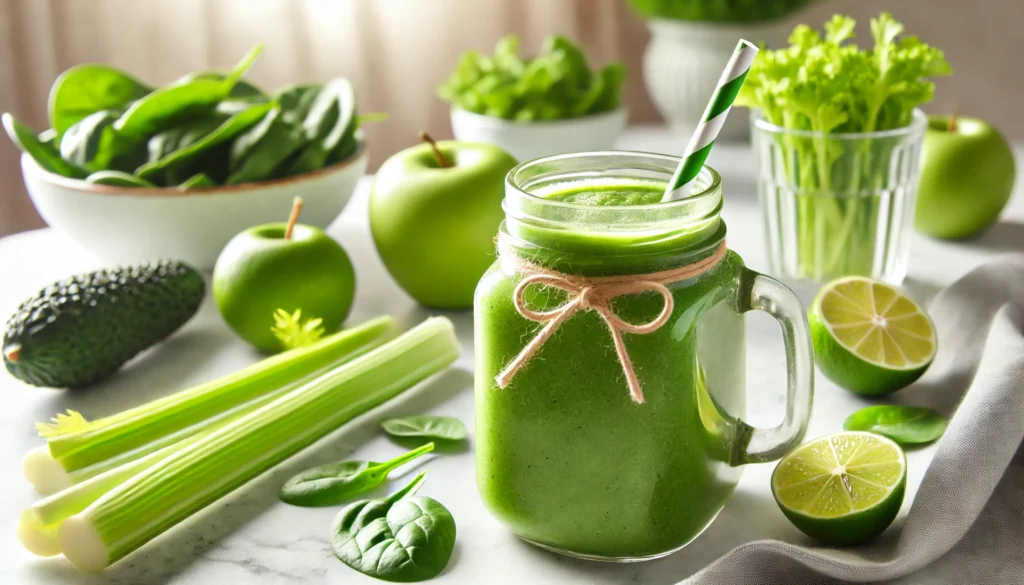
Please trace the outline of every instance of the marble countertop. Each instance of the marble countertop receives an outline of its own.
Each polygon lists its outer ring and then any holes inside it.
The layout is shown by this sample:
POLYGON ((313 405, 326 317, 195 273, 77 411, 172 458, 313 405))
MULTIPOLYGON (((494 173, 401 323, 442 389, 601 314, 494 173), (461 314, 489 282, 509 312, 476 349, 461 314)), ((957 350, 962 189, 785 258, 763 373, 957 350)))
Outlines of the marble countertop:
MULTIPOLYGON (((332 583, 380 583, 349 569, 332 556, 327 533, 337 509, 302 509, 279 503, 275 491, 288 476, 311 465, 349 457, 385 461, 401 451, 377 431, 377 421, 385 414, 444 413, 472 424, 472 317, 470 312, 446 313, 456 324, 463 353, 455 367, 398 400, 364 416, 198 514, 99 575, 78 574, 63 558, 39 559, 23 550, 13 533, 19 513, 38 496, 21 476, 21 456, 39 443, 32 425, 70 407, 96 418, 237 369, 259 358, 220 323, 214 304, 207 299, 196 318, 164 344, 140 357, 104 386, 80 392, 56 392, 28 387, 0 372, 0 445, 0 565, 0 583, 7 585, 175 584, 317 585, 332 583)), ((457 519, 458 537, 453 559, 437 584, 619 584, 665 585, 679 582, 739 544, 766 537, 805 543, 806 539, 782 516, 768 489, 772 463, 748 466, 734 495, 711 527, 686 549, 667 558, 642 564, 614 565, 573 560, 542 551, 517 540, 486 512, 476 492, 471 441, 469 450, 458 454, 437 456, 422 465, 429 477, 420 493, 441 500, 457 519)), ((1003 252, 1024 249, 1024 200, 1019 188, 1002 221, 976 240, 961 243, 939 242, 914 234, 910 274, 905 285, 921 302, 977 265, 1003 252)), ((0 239, 0 314, 9 315, 19 301, 55 279, 100 266, 97 260, 52 230, 39 230, 0 239)), ((358 288, 351 323, 386 312, 411 325, 429 314, 397 288, 384 270, 371 244, 365 219, 368 182, 364 180, 350 205, 329 231, 344 244, 356 266, 358 288)), ((761 218, 755 194, 753 160, 749 147, 718 144, 709 161, 724 177, 729 242, 755 270, 767 271, 761 218)), ((748 319, 748 423, 772 427, 782 416, 785 374, 779 329, 768 315, 754 313, 748 319)), ((818 376, 814 409, 808 438, 840 430, 843 418, 866 403, 818 376)), ((633 128, 622 138, 621 148, 680 153, 686 141, 659 128, 633 128)), ((929 447, 909 453, 908 503, 912 498, 933 452, 929 447)), ((814 288, 794 287, 805 302, 813 296, 814 288)))

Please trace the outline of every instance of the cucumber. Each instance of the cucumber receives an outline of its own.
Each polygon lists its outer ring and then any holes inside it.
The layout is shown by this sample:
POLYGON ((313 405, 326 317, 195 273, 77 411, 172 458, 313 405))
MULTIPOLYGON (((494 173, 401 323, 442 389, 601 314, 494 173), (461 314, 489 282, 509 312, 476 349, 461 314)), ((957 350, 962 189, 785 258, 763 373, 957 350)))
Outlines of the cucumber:
POLYGON ((198 270, 181 262, 168 260, 154 263, 93 271, 53 283, 22 303, 7 323, 2 345, 4 365, 13 376, 31 385, 57 388, 89 386, 108 378, 135 355, 169 336, 193 316, 204 298, 205 284, 198 270))

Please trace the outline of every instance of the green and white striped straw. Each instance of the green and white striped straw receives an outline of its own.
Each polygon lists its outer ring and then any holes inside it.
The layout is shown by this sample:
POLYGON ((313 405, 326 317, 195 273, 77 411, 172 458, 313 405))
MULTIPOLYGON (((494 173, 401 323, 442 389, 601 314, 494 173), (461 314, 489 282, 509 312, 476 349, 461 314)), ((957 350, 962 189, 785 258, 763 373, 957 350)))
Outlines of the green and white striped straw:
POLYGON ((663 197, 662 202, 675 201, 689 196, 694 182, 704 164, 759 49, 751 43, 741 38, 721 77, 699 124, 689 142, 680 164, 675 173, 663 197))

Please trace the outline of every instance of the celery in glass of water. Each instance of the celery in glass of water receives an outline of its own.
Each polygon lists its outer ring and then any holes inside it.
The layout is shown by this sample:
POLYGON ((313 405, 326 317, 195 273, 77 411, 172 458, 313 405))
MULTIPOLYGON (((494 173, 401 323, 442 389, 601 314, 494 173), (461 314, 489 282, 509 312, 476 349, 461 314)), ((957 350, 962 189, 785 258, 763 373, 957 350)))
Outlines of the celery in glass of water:
POLYGON ((935 92, 932 78, 952 73, 941 51, 903 33, 903 26, 885 12, 869 23, 874 47, 865 50, 852 43, 856 23, 851 18, 837 15, 824 25, 824 34, 802 24, 794 29, 787 48, 759 52, 735 104, 753 108, 752 133, 758 171, 758 188, 764 210, 770 260, 774 271, 784 277, 824 281, 847 275, 861 275, 899 283, 906 273, 921 151, 927 120, 917 106, 929 102, 935 92))

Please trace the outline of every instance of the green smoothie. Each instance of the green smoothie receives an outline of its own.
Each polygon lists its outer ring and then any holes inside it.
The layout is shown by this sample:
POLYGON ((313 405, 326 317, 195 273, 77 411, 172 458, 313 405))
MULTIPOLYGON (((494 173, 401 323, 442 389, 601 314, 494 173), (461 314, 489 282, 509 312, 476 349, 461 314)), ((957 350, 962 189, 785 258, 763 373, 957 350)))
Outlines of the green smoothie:
POLYGON ((629 184, 612 184, 599 186, 589 185, 580 185, 553 192, 546 196, 548 199, 581 205, 596 206, 612 206, 647 205, 659 203, 664 191, 657 183, 638 182, 629 184))
MULTIPOLYGON (((493 380, 542 326, 521 316, 512 303, 513 289, 522 277, 498 260, 479 282, 475 298, 477 478, 481 496, 492 513, 523 539, 570 554, 611 559, 632 559, 658 556, 676 550, 695 538, 716 516, 738 480, 739 468, 730 466, 732 417, 744 415, 744 326, 732 306, 743 261, 731 251, 717 266, 697 278, 669 285, 675 304, 670 320, 654 333, 622 335, 645 396, 644 404, 633 403, 606 324, 594 311, 581 311, 565 321, 503 390, 493 380)), ((592 230, 515 228, 517 250, 531 261, 564 272, 590 275, 646 273, 678 267, 708 255, 725 237, 725 225, 717 221, 663 233, 607 234, 592 230)), ((664 191, 664 183, 622 182, 602 185, 567 184, 546 189, 540 195, 553 200, 587 206, 655 205, 664 191)), ((652 321, 664 307, 662 297, 654 292, 616 298, 611 305, 618 316, 633 324, 652 321)), ((536 285, 527 288, 526 300, 533 310, 553 309, 566 300, 566 293, 536 285)))

